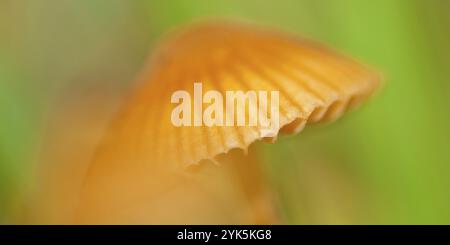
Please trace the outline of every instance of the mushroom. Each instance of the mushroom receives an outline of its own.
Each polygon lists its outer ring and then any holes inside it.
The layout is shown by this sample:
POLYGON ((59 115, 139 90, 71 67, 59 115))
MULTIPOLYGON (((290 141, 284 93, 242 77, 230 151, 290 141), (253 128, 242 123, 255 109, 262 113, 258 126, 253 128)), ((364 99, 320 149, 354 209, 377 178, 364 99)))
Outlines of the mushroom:
POLYGON ((250 145, 259 140, 275 142, 279 134, 298 134, 306 124, 334 120, 341 116, 345 111, 358 105, 375 91, 379 84, 378 73, 355 61, 315 42, 264 28, 227 22, 208 22, 194 24, 168 35, 154 52, 148 65, 139 76, 136 87, 100 143, 86 173, 74 222, 88 223, 271 223, 277 220, 257 158, 251 150, 249 156, 245 155, 250 145), (171 121, 171 114, 176 104, 171 103, 171 95, 178 90, 194 94, 194 85, 201 81, 204 91, 214 90, 223 93, 228 90, 241 91, 279 91, 279 123, 273 136, 261 134, 262 127, 258 125, 230 126, 175 126, 171 121), (235 200, 243 200, 239 206, 235 200))

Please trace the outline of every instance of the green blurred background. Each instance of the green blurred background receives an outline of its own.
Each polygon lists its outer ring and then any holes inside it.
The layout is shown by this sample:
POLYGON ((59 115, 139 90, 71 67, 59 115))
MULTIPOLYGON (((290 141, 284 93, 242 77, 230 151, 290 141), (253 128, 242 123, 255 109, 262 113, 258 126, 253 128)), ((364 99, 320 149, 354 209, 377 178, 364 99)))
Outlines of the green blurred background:
POLYGON ((151 48, 162 33, 177 25, 205 17, 228 17, 281 28, 322 42, 358 58, 382 71, 386 82, 383 90, 368 103, 332 125, 321 125, 309 127, 298 136, 282 138, 274 145, 257 145, 264 156, 265 168, 276 191, 280 208, 287 223, 298 224, 366 223, 385 224, 450 223, 450 82, 450 0, 382 0, 372 1, 350 0, 278 0, 274 1, 244 0, 148 0, 125 1, 121 0, 0 0, 0 223, 15 222, 12 215, 27 197, 27 192, 33 184, 34 174, 40 163, 35 163, 36 147, 44 136, 44 129, 55 103, 75 90, 87 91, 93 89, 112 91, 126 90, 144 62, 151 48))

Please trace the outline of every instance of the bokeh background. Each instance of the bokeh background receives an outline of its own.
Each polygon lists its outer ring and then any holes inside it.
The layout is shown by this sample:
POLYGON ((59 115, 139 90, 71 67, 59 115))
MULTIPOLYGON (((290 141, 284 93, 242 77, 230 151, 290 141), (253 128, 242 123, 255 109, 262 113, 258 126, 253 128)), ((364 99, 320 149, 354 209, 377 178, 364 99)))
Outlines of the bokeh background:
MULTIPOLYGON (((160 36, 175 26, 203 18, 226 17, 283 29, 320 41, 374 66, 384 74, 385 86, 370 102, 331 125, 320 125, 309 127, 298 136, 281 138, 276 144, 259 144, 258 149, 264 156, 264 168, 278 197, 277 201, 285 223, 294 224, 346 224, 350 223, 391 224, 450 224, 450 30, 450 0, 383 0, 371 1, 349 0, 278 0, 274 1, 244 0, 148 0, 125 1, 121 0, 0 0, 0 223, 19 223, 33 204, 33 188, 39 175, 39 170, 46 163, 38 156, 43 152, 59 151, 58 146, 47 142, 51 132, 69 131, 74 127, 68 119, 58 120, 61 114, 76 116, 88 110, 92 115, 112 115, 160 36), (73 100, 84 102, 75 107, 69 107, 73 100)), ((62 157, 76 159, 76 154, 62 157)))

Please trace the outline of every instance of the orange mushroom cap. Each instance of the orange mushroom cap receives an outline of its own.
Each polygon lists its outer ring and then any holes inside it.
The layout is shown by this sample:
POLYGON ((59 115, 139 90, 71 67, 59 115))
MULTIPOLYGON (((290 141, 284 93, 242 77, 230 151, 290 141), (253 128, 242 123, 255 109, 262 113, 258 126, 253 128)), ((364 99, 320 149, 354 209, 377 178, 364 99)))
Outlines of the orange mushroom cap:
MULTIPOLYGON (((171 96, 175 91, 184 90, 193 94, 193 84, 201 81, 204 91, 215 90, 225 94, 226 90, 255 91, 279 91, 279 126, 275 132, 294 134, 302 130, 305 124, 336 119, 347 109, 357 105, 374 92, 380 83, 378 73, 355 61, 317 43, 274 31, 256 27, 230 23, 200 23, 180 30, 171 34, 161 43, 152 56, 149 66, 141 74, 137 87, 105 136, 91 163, 85 180, 80 209, 82 213, 89 209, 90 216, 104 211, 105 215, 112 210, 123 210, 131 200, 159 195, 167 186, 179 184, 179 180, 183 178, 185 168, 196 164, 206 159, 210 160, 235 148, 246 150, 250 144, 265 137, 260 126, 192 126, 176 127, 171 121, 171 114, 175 105, 171 103, 171 96)), ((270 140, 275 141, 277 136, 272 136, 270 140)))

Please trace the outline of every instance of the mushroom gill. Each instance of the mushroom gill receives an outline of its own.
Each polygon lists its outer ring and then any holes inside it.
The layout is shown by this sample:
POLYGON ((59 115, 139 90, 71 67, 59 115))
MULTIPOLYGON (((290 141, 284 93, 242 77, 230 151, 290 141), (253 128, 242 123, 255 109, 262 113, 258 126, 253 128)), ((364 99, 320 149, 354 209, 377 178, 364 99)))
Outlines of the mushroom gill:
MULTIPOLYGON (((260 178, 251 178, 250 171, 259 172, 257 164, 252 164, 252 169, 241 170, 227 170, 222 156, 229 161, 238 153, 226 154, 233 149, 245 150, 254 142, 263 139, 275 142, 276 135, 267 139, 261 132, 262 128, 258 126, 192 126, 176 127, 171 122, 171 112, 175 106, 170 102, 172 93, 183 89, 193 95, 193 84, 201 81, 204 91, 217 90, 224 94, 226 90, 255 91, 279 91, 279 127, 275 130, 280 133, 293 134, 300 132, 306 124, 337 119, 346 110, 355 106, 372 94, 379 84, 379 78, 377 73, 353 60, 314 42, 293 37, 289 35, 256 27, 230 23, 199 23, 175 32, 164 39, 153 53, 148 67, 144 69, 133 92, 99 145, 86 173, 76 218, 77 222, 86 223, 203 223, 214 222, 214 218, 208 219, 180 215, 192 212, 194 205, 203 210, 209 210, 206 203, 210 201, 198 186, 208 186, 210 192, 225 192, 235 178, 242 180, 249 176, 249 185, 261 186, 257 190, 263 189, 260 178), (210 161, 221 162, 218 166, 199 162, 210 161), (222 187, 214 189, 220 183, 222 187), (241 177, 235 176, 240 171, 241 177)), ((241 155, 240 160, 233 159, 235 164, 250 164, 249 159, 241 155)), ((238 219, 234 223, 258 223, 257 219, 238 219)), ((222 193, 216 202, 227 205, 227 195, 222 193)), ((266 200, 265 191, 256 191, 261 200, 266 200)), ((271 217, 260 222, 271 222, 271 217)), ((254 208, 253 204, 247 208, 254 208)))

